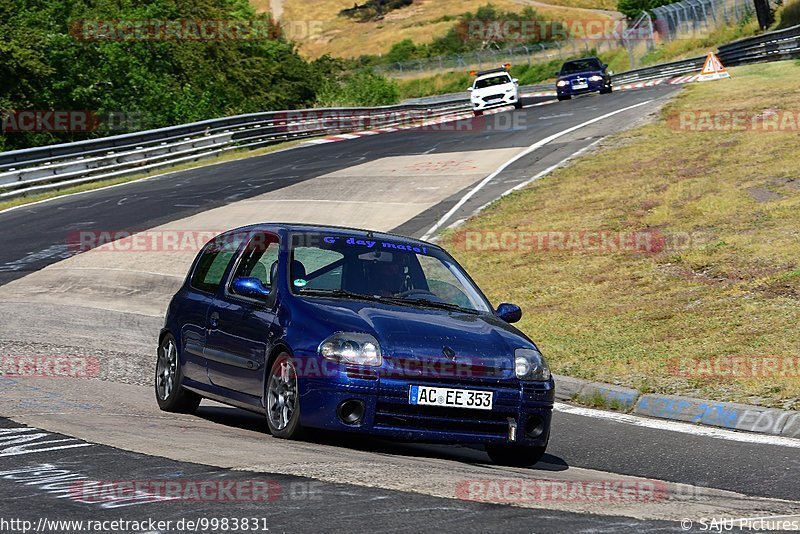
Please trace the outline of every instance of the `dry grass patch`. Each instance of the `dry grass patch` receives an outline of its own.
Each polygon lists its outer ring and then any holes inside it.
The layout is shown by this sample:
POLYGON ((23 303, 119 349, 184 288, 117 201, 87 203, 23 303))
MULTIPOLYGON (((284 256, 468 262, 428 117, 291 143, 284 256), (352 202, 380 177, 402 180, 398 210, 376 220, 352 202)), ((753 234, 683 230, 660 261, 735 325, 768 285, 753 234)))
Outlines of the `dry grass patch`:
POLYGON ((673 369, 681 357, 709 363, 726 357, 760 361, 773 355, 787 361, 800 355, 800 175, 795 159, 799 138, 798 130, 777 132, 686 132, 665 118, 677 113, 699 110, 742 111, 754 116, 766 109, 800 112, 800 93, 795 89, 800 67, 795 61, 734 68, 732 79, 688 86, 662 113, 663 119, 609 139, 605 148, 496 203, 459 230, 448 234, 444 241, 494 301, 519 302, 526 312, 520 327, 540 343, 556 372, 654 391, 800 408, 800 377, 789 368, 781 377, 731 378, 686 375, 673 369), (464 250, 461 231, 579 231, 656 232, 667 237, 665 249, 648 252, 589 253, 578 251, 464 250), (754 188, 773 193, 760 198, 753 197, 754 188))
MULTIPOLYGON (((418 44, 426 44, 443 35, 454 25, 458 16, 466 12, 473 12, 490 2, 486 0, 417 0, 410 6, 390 12, 381 21, 362 23, 337 15, 343 8, 352 7, 352 3, 344 0, 319 0, 310 5, 304 0, 285 0, 282 22, 299 44, 301 53, 310 58, 314 58, 327 54, 337 57, 357 57, 364 54, 382 54, 388 52, 392 45, 404 39, 411 39, 418 44)), ((582 10, 555 6, 551 8, 535 7, 539 16, 548 20, 584 20, 602 18, 599 14, 582 10)), ((512 0, 491 0, 492 4, 504 11, 521 11, 527 4, 512 0)))

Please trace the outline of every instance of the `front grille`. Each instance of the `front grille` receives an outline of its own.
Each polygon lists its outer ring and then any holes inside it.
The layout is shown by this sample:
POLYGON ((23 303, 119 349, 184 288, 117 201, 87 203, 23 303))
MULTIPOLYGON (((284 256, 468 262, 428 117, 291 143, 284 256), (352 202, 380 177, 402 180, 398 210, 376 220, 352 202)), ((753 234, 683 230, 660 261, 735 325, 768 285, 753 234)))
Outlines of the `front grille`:
POLYGON ((469 359, 454 361, 449 361, 419 358, 399 357, 391 357, 386 360, 387 364, 385 368, 381 370, 382 377, 415 380, 424 379, 451 382, 474 381, 478 380, 493 385, 500 381, 507 380, 512 377, 513 370, 508 361, 469 359))
POLYGON ((376 404, 375 425, 379 427, 388 427, 409 429, 468 433, 495 436, 505 436, 508 431, 508 418, 517 416, 513 413, 508 413, 486 410, 476 410, 434 406, 426 406, 381 402, 376 404))
POLYGON ((484 101, 487 102, 501 100, 505 97, 504 96, 503 94, 497 94, 493 95, 490 95, 483 98, 484 101))

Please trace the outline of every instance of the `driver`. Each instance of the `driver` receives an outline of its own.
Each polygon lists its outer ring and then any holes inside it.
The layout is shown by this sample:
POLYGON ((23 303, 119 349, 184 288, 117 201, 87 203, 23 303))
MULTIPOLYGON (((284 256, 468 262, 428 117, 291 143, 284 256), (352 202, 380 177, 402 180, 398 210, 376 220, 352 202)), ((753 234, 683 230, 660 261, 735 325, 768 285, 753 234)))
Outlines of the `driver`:
POLYGON ((369 272, 370 284, 373 289, 373 293, 379 296, 392 296, 407 289, 406 277, 404 272, 404 268, 399 264, 394 262, 385 262, 375 261, 370 267, 369 272))

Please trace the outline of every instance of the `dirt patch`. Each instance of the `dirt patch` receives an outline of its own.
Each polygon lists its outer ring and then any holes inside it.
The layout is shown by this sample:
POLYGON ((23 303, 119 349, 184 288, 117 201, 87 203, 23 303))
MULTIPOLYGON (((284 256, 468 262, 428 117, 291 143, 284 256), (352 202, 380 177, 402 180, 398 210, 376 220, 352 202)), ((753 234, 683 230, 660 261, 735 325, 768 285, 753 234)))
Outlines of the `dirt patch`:
POLYGON ((746 189, 748 193, 756 202, 761 203, 771 202, 781 200, 783 196, 775 192, 763 187, 751 187, 746 189))

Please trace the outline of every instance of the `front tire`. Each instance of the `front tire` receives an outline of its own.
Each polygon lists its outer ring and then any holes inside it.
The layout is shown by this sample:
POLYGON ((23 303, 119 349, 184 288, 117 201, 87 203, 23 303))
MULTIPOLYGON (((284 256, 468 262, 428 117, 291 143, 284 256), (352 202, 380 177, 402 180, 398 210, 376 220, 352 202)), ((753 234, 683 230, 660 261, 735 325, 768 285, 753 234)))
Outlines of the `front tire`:
POLYGON ((546 450, 546 446, 532 447, 505 445, 487 445, 485 450, 494 463, 505 466, 524 467, 532 466, 541 460, 544 455, 546 450))
POLYGON ((571 95, 557 95, 558 102, 559 101, 571 100, 571 95))
POLYGON ((521 109, 523 108, 523 104, 522 104, 521 100, 519 100, 514 104, 514 108, 517 109, 521 109))
POLYGON ((201 401, 201 397, 195 393, 182 388, 182 369, 175 339, 171 334, 167 334, 159 345, 154 385, 157 403, 162 411, 189 414, 195 412, 201 401))
POLYGON ((484 113, 485 112, 476 110, 475 112, 474 110, 474 116, 478 117, 479 116, 483 116, 484 113))
POLYGON ((265 399, 268 427, 274 437, 285 439, 295 439, 299 437, 301 432, 300 419, 300 411, 298 387, 297 371, 291 358, 288 354, 282 353, 274 361, 267 377, 265 399))

